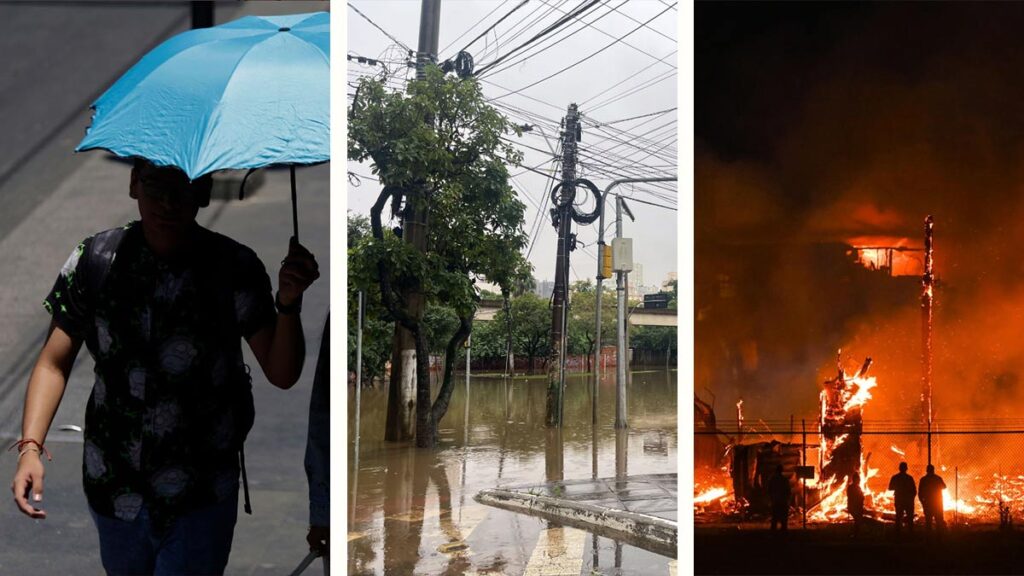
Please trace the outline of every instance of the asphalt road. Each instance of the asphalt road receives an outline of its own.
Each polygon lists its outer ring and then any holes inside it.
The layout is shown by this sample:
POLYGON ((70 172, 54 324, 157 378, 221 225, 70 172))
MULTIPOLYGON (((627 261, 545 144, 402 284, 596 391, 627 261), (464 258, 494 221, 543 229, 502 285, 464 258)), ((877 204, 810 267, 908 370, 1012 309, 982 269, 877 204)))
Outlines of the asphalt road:
MULTIPOLYGON (((49 319, 40 304, 72 248, 87 235, 137 218, 137 209, 127 195, 129 167, 101 152, 71 153, 91 119, 87 106, 139 57, 169 35, 185 29, 189 20, 189 4, 165 2, 0 2, 0 117, 6 132, 0 143, 0 439, 7 445, 20 435, 21 410, 26 381, 49 319)), ((308 551, 304 541, 308 515, 307 484, 302 466, 312 374, 329 299, 329 233, 328 166, 298 169, 300 237, 319 259, 323 277, 308 291, 303 312, 308 354, 302 380, 290 391, 276 390, 254 369, 257 419, 245 448, 254 516, 240 514, 228 574, 283 574, 295 567, 308 551)), ((81 426, 92 383, 92 362, 84 350, 80 355, 47 441, 56 458, 47 467, 44 504, 50 517, 36 522, 21 515, 11 501, 0 507, 0 574, 101 574, 96 537, 81 488, 81 434, 57 429, 63 425, 81 426)), ((198 215, 201 224, 251 246, 265 263, 275 285, 277 266, 286 251, 291 228, 287 170, 270 170, 261 186, 244 201, 215 200, 198 215)), ((247 13, 300 12, 326 9, 323 2, 249 3, 217 6, 218 23, 247 13)), ((1 453, 0 475, 6 484, 14 473, 15 458, 1 453)))

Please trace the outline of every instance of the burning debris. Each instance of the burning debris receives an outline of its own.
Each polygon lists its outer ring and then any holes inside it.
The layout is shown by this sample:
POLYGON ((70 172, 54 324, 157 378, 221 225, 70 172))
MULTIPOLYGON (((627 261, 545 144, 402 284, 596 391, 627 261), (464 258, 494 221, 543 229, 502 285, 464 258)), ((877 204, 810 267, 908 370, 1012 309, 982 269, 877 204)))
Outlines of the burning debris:
POLYGON ((866 497, 870 492, 866 482, 872 474, 867 470, 862 444, 863 422, 862 409, 871 396, 870 390, 877 384, 874 378, 866 376, 873 360, 869 356, 853 376, 847 376, 842 366, 841 350, 837 356, 837 376, 825 382, 820 393, 819 447, 819 464, 820 476, 813 486, 817 497, 815 503, 810 505, 809 509, 817 508, 814 517, 827 519, 845 513, 845 490, 852 478, 857 477, 866 497))

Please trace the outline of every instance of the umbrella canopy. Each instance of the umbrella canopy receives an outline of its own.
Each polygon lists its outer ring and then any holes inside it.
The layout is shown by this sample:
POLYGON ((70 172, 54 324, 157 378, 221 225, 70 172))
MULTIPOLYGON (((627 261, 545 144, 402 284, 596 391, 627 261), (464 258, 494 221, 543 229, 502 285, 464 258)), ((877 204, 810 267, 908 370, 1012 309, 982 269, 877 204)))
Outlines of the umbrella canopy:
POLYGON ((93 104, 93 122, 76 151, 102 148, 122 157, 143 157, 158 165, 180 167, 191 180, 220 169, 247 169, 279 164, 312 164, 329 161, 329 16, 328 12, 267 17, 248 16, 219 26, 188 31, 172 37, 142 58, 93 104))

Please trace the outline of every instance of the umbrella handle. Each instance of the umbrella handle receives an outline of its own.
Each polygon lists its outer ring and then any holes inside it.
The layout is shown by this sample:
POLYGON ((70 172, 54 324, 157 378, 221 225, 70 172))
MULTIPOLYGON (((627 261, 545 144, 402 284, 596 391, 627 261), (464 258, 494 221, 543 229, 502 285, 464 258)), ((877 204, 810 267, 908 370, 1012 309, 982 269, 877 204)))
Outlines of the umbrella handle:
POLYGON ((290 576, 297 576, 303 572, 313 562, 317 556, 316 552, 310 551, 307 555, 299 564, 290 574, 290 576))
POLYGON ((292 204, 293 233, 294 237, 298 242, 298 227, 297 204, 296 188, 295 169, 295 165, 291 163, 290 168, 291 200, 292 204))

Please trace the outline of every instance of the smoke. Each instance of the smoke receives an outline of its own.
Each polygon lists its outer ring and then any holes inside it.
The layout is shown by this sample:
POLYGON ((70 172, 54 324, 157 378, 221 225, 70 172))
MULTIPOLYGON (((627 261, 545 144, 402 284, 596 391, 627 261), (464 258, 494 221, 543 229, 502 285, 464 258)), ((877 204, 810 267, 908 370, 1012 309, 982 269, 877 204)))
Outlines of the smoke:
MULTIPOLYGON (((864 419, 909 419, 920 415, 921 357, 919 286, 911 279, 889 279, 845 269, 837 245, 856 237, 906 238, 920 248, 925 215, 935 215, 935 267, 938 278, 934 331, 934 399, 937 419, 1011 417, 1024 412, 1024 260, 1020 248, 1024 241, 1024 73, 1024 45, 1018 37, 1024 26, 1024 6, 904 4, 865 6, 856 18, 832 22, 826 39, 790 23, 773 27, 770 22, 746 36, 729 38, 721 55, 697 42, 698 70, 719 67, 717 74, 731 78, 718 86, 748 86, 773 79, 748 91, 715 95, 699 85, 696 114, 739 119, 706 122, 705 127, 746 125, 746 131, 699 132, 695 167, 698 305, 697 352, 698 388, 711 387, 725 404, 745 395, 747 414, 779 419, 815 413, 819 383, 834 374, 834 351, 841 346, 849 357, 848 370, 872 355, 878 383, 864 419), (822 49, 788 59, 781 57, 812 41, 822 49), (763 117, 777 108, 777 118, 763 117)), ((728 29, 698 13, 697 27, 728 29)))

